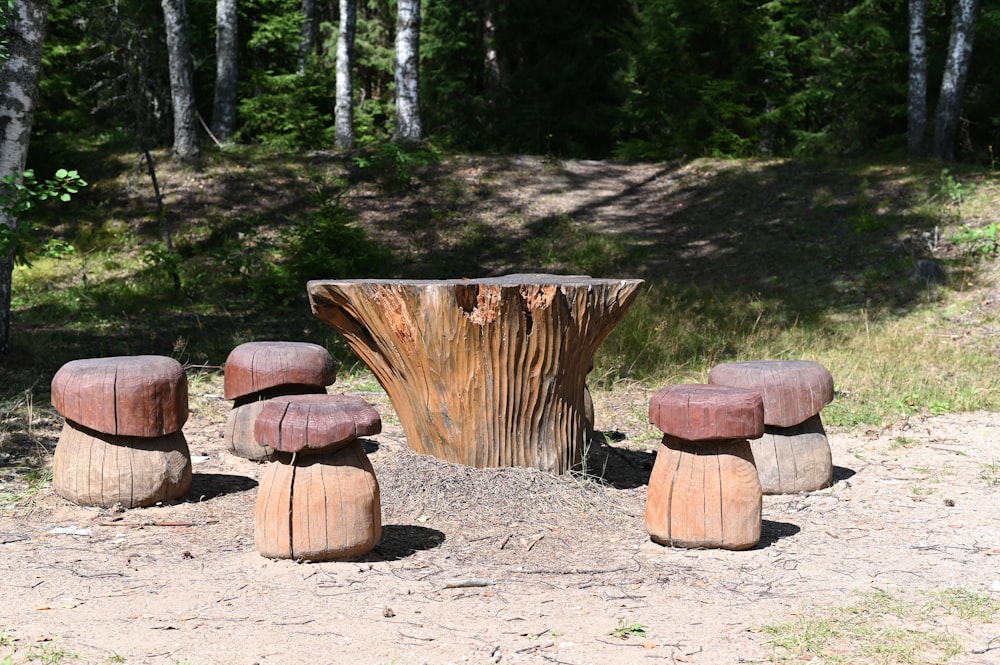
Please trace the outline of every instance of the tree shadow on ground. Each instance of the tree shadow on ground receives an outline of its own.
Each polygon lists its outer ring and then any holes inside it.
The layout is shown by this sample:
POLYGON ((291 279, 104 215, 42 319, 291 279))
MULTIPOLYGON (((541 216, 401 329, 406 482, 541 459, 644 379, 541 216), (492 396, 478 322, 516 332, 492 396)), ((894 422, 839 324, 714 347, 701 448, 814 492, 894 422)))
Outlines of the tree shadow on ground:
POLYGON ((371 561, 393 561, 406 558, 419 551, 433 549, 443 544, 446 538, 444 533, 436 529, 413 525, 382 525, 382 537, 379 543, 364 560, 371 561))

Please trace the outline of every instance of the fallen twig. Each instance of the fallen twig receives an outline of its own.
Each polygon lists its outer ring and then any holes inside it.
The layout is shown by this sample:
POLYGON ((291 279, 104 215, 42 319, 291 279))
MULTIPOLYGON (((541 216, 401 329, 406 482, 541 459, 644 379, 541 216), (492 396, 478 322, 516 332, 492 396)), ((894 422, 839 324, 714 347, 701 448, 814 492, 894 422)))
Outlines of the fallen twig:
POLYGON ((454 579, 445 581, 444 588, 457 588, 480 587, 491 586, 495 584, 495 580, 482 578, 483 579, 475 578, 471 579, 454 579))

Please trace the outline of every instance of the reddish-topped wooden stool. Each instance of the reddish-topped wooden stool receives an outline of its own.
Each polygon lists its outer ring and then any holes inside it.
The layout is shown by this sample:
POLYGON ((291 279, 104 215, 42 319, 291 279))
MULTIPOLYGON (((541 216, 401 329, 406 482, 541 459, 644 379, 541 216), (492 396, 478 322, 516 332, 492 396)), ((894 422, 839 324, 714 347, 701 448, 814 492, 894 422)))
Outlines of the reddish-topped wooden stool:
POLYGON ((238 456, 257 461, 265 461, 273 458, 273 450, 257 442, 254 433, 255 422, 267 400, 277 396, 326 393, 326 386, 332 385, 336 378, 336 368, 332 357, 326 349, 318 345, 304 342, 263 341, 240 344, 230 352, 224 367, 224 398, 235 403, 229 415, 224 433, 224 441, 229 451, 238 456))
POLYGON ((356 557, 368 552, 381 540, 381 512, 379 487, 372 466, 358 437, 373 435, 381 431, 381 418, 372 406, 359 397, 339 395, 276 396, 265 403, 255 425, 257 441, 274 451, 274 460, 267 465, 260 482, 255 513, 255 543, 259 553, 269 558, 321 561, 356 557))
POLYGON ((833 480, 832 452, 820 417, 821 410, 832 401, 834 394, 834 381, 829 371, 819 363, 801 360, 761 360, 755 361, 724 363, 713 367, 709 373, 709 384, 741 387, 759 391, 763 397, 765 430, 761 438, 750 443, 764 494, 783 494, 813 491, 829 487, 833 480))
POLYGON ((649 409, 650 422, 659 428, 664 434, 649 481, 644 523, 653 541, 664 545, 695 548, 749 549, 759 542, 762 522, 762 493, 748 439, 760 437, 764 430, 762 398, 756 391, 713 385, 683 384, 663 388, 651 398, 649 409))
POLYGON ((53 461, 53 487, 59 495, 80 505, 109 507, 119 504, 126 508, 140 507, 183 497, 189 489, 192 478, 190 454, 181 429, 188 418, 188 383, 183 367, 176 360, 161 356, 125 356, 70 361, 62 366, 51 380, 52 405, 66 420, 58 441, 53 461))

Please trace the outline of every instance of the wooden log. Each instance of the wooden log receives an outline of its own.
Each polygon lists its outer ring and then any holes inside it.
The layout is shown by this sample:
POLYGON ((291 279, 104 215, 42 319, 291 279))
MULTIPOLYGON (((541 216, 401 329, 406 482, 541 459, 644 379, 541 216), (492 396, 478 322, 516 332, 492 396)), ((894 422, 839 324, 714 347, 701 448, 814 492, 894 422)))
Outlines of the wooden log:
POLYGON ((180 431, 188 416, 188 383, 183 367, 175 360, 161 356, 123 356, 115 357, 73 360, 63 365, 54 375, 51 385, 52 404, 61 415, 81 426, 101 433, 120 436, 157 437, 180 431))
POLYGON ((112 435, 78 427, 71 421, 67 421, 62 429, 53 458, 53 487, 57 494, 79 505, 109 508, 119 503, 126 508, 146 507, 157 503, 181 498, 187 493, 192 481, 192 470, 189 450, 184 435, 179 430, 159 437, 141 437, 112 435))
POLYGON ((585 379, 597 347, 620 321, 636 297, 641 280, 593 279, 585 276, 511 275, 497 278, 440 281, 388 280, 311 281, 307 286, 314 314, 343 334, 348 344, 373 372, 392 401, 409 445, 418 452, 474 467, 523 466, 560 473, 579 465, 581 450, 592 426, 586 415, 585 379))
POLYGON ((751 448, 764 494, 790 494, 815 491, 829 487, 833 481, 832 452, 819 414, 798 425, 786 428, 767 425, 762 438, 752 441, 751 448))
POLYGON ((373 469, 361 443, 355 441, 330 453, 302 457, 296 456, 293 461, 275 461, 268 464, 260 481, 255 513, 255 544, 260 555, 271 558, 318 561, 353 558, 369 552, 381 540, 381 511, 379 487, 373 469))
POLYGON ((266 402, 255 422, 255 438, 259 444, 283 453, 312 454, 331 451, 354 441, 360 436, 368 436, 381 433, 381 419, 374 407, 360 397, 345 395, 302 395, 272 398, 266 402))
POLYGON ((268 461, 275 458, 275 452, 271 447, 258 443, 255 436, 255 424, 268 399, 288 394, 293 395, 314 394, 325 395, 327 390, 323 387, 298 385, 282 385, 235 399, 233 408, 228 415, 223 437, 227 450, 237 456, 254 461, 268 461))
POLYGON ((831 373, 822 365, 813 361, 795 360, 759 360, 718 364, 710 370, 708 380, 710 384, 733 386, 757 390, 761 393, 764 405, 764 424, 780 427, 793 427, 818 414, 834 398, 834 383, 831 373))
POLYGON ((701 384, 679 384, 663 388, 652 396, 649 407, 649 421, 666 434, 686 440, 693 441, 740 438, 741 439, 758 438, 764 433, 764 414, 761 396, 757 391, 731 387, 701 384))
POLYGON ((645 513, 645 525, 653 541, 668 546, 695 548, 717 548, 739 550, 751 548, 759 542, 762 525, 762 492, 747 439, 734 439, 691 442, 665 434, 650 476, 645 513))
POLYGON ((230 352, 224 367, 224 397, 228 400, 233 400, 280 386, 303 386, 324 387, 334 384, 336 377, 336 366, 330 353, 323 347, 312 343, 279 341, 261 341, 241 344, 230 352))

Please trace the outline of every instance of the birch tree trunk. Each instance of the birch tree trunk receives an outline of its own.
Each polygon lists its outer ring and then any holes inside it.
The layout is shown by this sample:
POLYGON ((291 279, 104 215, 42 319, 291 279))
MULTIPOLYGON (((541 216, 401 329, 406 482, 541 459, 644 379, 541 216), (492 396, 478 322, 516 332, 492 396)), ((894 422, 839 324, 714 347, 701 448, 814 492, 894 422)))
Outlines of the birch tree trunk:
MULTIPOLYGON (((0 178, 10 175, 20 175, 25 167, 38 91, 38 83, 49 5, 48 0, 17 0, 12 7, 5 6, 3 38, 7 43, 8 57, 0 63, 0 178)), ((10 338, 13 249, 0 259, 0 355, 5 355, 9 350, 10 338)), ((18 221, 0 208, 0 224, 13 228, 18 221)))
POLYGON ((217 0, 216 7, 216 69, 215 90, 211 131, 218 140, 224 142, 230 140, 235 128, 237 101, 237 75, 238 23, 237 0, 217 0))
POLYGON ((926 0, 909 0, 909 71, 907 117, 907 154, 911 157, 922 157, 925 149, 925 136, 927 125, 927 53, 926 30, 926 0))
POLYGON ((417 142, 422 139, 422 131, 419 104, 419 93, 420 11, 420 0, 399 0, 398 7, 397 33, 395 43, 396 126, 393 138, 395 142, 408 143, 417 142))
POLYGON ((298 74, 305 74, 309 56, 314 50, 316 39, 316 10, 317 12, 316 0, 302 0, 301 7, 302 20, 301 31, 301 38, 299 46, 298 61, 298 74))
POLYGON ((340 26, 337 43, 336 66, 335 142, 335 147, 339 149, 349 149, 354 147, 355 139, 353 124, 353 86, 354 50, 357 14, 357 0, 339 0, 340 26))
POLYGON ((958 132, 966 81, 972 53, 979 0, 956 0, 953 9, 953 18, 947 56, 938 103, 935 111, 934 156, 943 161, 954 161, 958 132))
POLYGON ((193 64, 188 35, 186 0, 161 0, 165 20, 174 126, 173 150, 176 156, 183 161, 190 161, 199 157, 200 151, 198 142, 196 109, 194 99, 193 64))

